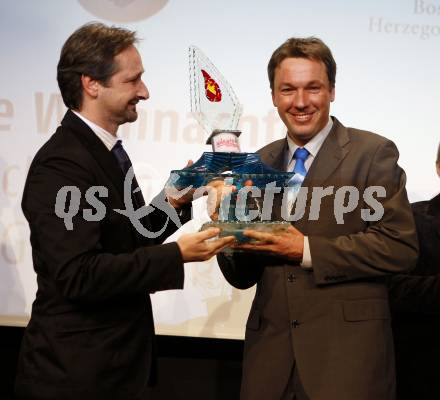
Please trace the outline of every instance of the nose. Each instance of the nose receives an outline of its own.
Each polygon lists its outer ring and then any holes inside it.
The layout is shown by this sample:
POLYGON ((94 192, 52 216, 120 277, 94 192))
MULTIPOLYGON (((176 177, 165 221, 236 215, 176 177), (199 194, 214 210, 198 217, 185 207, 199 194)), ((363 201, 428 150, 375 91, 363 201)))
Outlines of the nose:
POLYGON ((137 96, 138 96, 139 100, 147 100, 150 96, 148 89, 143 81, 141 79, 140 85, 137 96))
POLYGON ((293 101, 294 108, 295 107, 299 109, 303 109, 307 107, 308 103, 308 96, 306 91, 301 89, 297 90, 297 91, 293 101))

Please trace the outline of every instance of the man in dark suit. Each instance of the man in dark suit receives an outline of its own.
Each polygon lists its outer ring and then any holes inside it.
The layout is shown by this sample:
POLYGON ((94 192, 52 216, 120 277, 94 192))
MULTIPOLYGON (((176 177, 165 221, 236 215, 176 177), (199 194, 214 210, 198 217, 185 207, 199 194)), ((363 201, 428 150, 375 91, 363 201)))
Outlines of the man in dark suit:
POLYGON ((293 171, 305 177, 301 190, 308 188, 304 216, 293 223, 285 233, 279 235, 248 230, 247 235, 257 242, 240 246, 246 253, 217 256, 225 278, 235 287, 245 289, 258 284, 246 327, 241 398, 247 400, 277 400, 281 399, 314 400, 393 400, 395 391, 394 360, 387 289, 384 278, 387 274, 402 272, 411 267, 417 256, 417 244, 414 224, 405 189, 405 174, 397 164, 398 152, 393 142, 373 133, 345 127, 335 118, 329 116, 330 104, 334 99, 336 64, 328 47, 318 38, 290 38, 276 50, 269 61, 268 70, 273 102, 287 129, 287 138, 270 143, 259 151, 263 162, 278 169, 293 171))
POLYGON ((216 230, 184 235, 176 242, 161 244, 165 238, 177 229, 176 225, 189 219, 190 211, 187 197, 163 197, 154 202, 159 207, 146 207, 135 178, 131 175, 131 163, 116 136, 119 125, 137 120, 136 103, 149 97, 148 90, 142 80, 143 66, 137 49, 135 32, 96 23, 85 25, 73 33, 63 46, 58 66, 57 77, 63 100, 69 109, 56 132, 37 153, 30 167, 23 194, 22 207, 30 226, 34 267, 37 274, 38 289, 30 321, 24 335, 19 359, 15 391, 18 399, 125 399, 147 399, 150 385, 154 382, 155 364, 154 324, 149 294, 161 290, 184 288, 183 262, 208 259, 233 239, 204 241, 218 234, 216 230), (134 226, 131 221, 142 223, 134 226), (124 181, 124 175, 132 178, 124 181))
MULTIPOLYGON (((438 361, 440 357, 440 301, 439 297, 440 289, 440 194, 430 200, 413 203, 412 208, 415 219, 420 250, 419 256, 416 268, 409 273, 396 275, 390 278, 389 284, 396 358, 397 400, 415 399, 422 400, 432 400, 440 397, 440 373, 438 369, 438 361)), ((437 174, 440 178, 440 145, 439 145, 436 163, 437 174)))

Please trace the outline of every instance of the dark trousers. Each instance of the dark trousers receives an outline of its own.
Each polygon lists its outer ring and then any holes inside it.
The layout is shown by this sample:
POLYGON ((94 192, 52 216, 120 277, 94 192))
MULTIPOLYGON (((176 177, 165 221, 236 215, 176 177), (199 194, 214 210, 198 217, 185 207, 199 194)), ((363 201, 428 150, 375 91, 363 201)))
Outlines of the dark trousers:
POLYGON ((297 369, 294 365, 291 373, 288 383, 281 399, 282 400, 310 400, 310 399, 305 392, 298 373, 297 369))

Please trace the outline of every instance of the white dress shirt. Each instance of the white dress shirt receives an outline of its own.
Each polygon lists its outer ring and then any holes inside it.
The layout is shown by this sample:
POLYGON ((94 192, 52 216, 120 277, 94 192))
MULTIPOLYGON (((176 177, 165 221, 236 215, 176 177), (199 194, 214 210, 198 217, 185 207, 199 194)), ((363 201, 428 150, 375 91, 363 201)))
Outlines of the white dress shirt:
POLYGON ((71 111, 80 118, 83 122, 87 124, 90 128, 96 135, 104 144, 109 151, 111 151, 114 146, 119 139, 114 135, 94 123, 83 116, 79 113, 73 110, 71 111))
MULTIPOLYGON (((333 125, 333 121, 330 117, 329 120, 325 127, 308 142, 305 144, 304 148, 308 150, 309 155, 305 162, 305 166, 307 171, 309 170, 311 165, 316 157, 324 141, 330 132, 333 125)), ((292 139, 287 134, 288 150, 285 156, 286 157, 287 171, 293 171, 296 161, 293 157, 294 153, 299 146, 294 143, 292 139)), ((301 267, 308 269, 312 269, 312 262, 310 249, 308 237, 304 235, 304 243, 303 258, 301 263, 301 267)))

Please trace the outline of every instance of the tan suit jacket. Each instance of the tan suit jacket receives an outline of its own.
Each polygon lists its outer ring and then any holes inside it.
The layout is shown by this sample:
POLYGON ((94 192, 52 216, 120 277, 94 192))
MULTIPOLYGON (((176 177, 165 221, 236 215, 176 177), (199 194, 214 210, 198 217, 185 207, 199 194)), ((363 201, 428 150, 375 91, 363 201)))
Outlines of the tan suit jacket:
MULTIPOLYGON (((309 195, 313 187, 333 187, 354 186, 360 191, 359 205, 351 212, 344 215, 344 223, 340 224, 335 218, 334 207, 335 196, 327 196, 322 199, 318 221, 310 221, 308 217, 311 200, 309 196, 305 216, 293 224, 309 239, 313 269, 307 272, 297 264, 278 257, 245 254, 219 255, 219 263, 225 277, 233 286, 244 289, 257 284, 256 294, 246 326, 246 331, 241 398, 247 400, 278 400, 282 397, 294 367, 307 396, 312 400, 394 400, 395 386, 394 359, 387 290, 384 279, 387 274, 403 272, 413 265, 417 256, 417 244, 414 222, 405 189, 405 173, 397 164, 398 151, 391 141, 372 133, 345 127, 335 119, 333 127, 312 164, 302 185, 309 188, 309 195), (362 196, 368 186, 383 186, 386 190, 386 198, 378 198, 384 209, 384 216, 377 222, 364 221, 360 210, 368 208, 362 196)), ((259 151, 263 162, 278 169, 283 169, 287 143, 285 139, 273 142, 259 151)))

